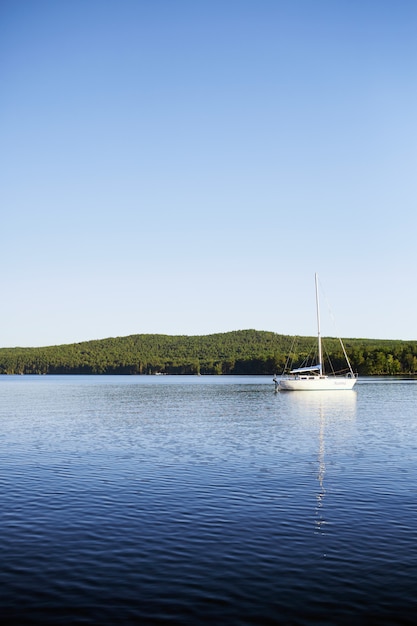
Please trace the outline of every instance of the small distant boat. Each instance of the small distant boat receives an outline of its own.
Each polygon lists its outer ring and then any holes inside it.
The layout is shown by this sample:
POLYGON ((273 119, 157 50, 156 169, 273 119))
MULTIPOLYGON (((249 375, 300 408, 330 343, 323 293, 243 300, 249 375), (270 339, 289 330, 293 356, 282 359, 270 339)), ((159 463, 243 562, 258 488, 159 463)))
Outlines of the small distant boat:
POLYGON ((352 390, 357 380, 357 376, 353 371, 343 343, 341 339, 339 339, 347 365, 347 373, 341 375, 335 374, 326 374, 324 370, 323 359, 322 342, 320 328, 320 315, 318 281, 318 276, 316 272, 315 277, 316 305, 318 337, 318 349, 317 360, 316 364, 303 366, 293 369, 287 374, 284 373, 280 378, 274 377, 276 390, 295 391, 321 390, 325 391, 332 390, 352 390))

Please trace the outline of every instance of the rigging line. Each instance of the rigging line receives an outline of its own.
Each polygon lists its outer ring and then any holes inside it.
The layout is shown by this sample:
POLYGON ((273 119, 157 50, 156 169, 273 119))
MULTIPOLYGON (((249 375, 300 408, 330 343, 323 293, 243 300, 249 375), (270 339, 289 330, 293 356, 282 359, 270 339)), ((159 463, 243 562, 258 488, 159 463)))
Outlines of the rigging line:
POLYGON ((284 369, 284 373, 285 372, 292 368, 294 357, 293 355, 295 346, 297 340, 297 336, 293 336, 291 345, 290 350, 287 357, 284 369))
POLYGON ((347 362, 350 373, 353 375, 353 370, 342 340, 339 332, 337 326, 335 318, 328 299, 323 286, 319 278, 319 285, 324 297, 329 315, 332 322, 338 339, 343 352, 345 358, 347 362))
POLYGON ((319 277, 319 285, 322 293, 326 304, 328 313, 333 324, 337 338, 341 338, 339 333, 334 315, 325 291, 322 283, 319 277))
POLYGON ((310 348, 310 350, 307 354, 303 359, 299 367, 309 366, 310 364, 314 364, 313 361, 317 361, 317 346, 315 345, 310 348))
POLYGON ((335 373, 332 361, 331 361, 329 352, 328 351, 325 342, 324 345, 324 350, 326 355, 327 361, 329 365, 333 375, 335 375, 335 373))

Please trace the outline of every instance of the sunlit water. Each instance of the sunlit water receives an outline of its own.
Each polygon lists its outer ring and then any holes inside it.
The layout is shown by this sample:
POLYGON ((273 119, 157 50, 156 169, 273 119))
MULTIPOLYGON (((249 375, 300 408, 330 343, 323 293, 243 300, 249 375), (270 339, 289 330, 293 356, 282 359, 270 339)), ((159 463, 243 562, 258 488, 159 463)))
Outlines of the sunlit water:
POLYGON ((3 623, 32 624, 415 624, 417 612, 417 382, 360 380, 354 391, 275 393, 271 377, 20 377, 0 377, 1 519, 0 613, 3 623))

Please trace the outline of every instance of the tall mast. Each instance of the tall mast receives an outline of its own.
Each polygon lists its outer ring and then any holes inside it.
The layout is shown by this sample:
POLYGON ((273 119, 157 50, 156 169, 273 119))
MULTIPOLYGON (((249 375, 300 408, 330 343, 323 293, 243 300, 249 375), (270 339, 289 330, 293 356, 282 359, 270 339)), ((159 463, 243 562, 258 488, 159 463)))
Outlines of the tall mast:
POLYGON ((320 328, 320 316, 319 299, 318 280, 318 276, 315 272, 315 280, 316 302, 317 321, 318 339, 318 345, 319 371, 320 376, 323 374, 322 355, 322 348, 320 328))

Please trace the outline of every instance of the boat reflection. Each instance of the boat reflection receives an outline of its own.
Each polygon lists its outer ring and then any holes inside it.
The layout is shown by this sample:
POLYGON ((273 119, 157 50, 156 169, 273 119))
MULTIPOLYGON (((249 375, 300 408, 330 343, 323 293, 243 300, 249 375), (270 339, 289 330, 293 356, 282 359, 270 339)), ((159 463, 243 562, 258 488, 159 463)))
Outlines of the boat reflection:
POLYGON ((356 390, 345 390, 338 393, 331 391, 318 391, 302 391, 292 394, 285 394, 290 397, 291 405, 295 408, 307 418, 313 418, 323 413, 327 418, 340 420, 344 421, 354 419, 356 415, 357 395, 356 390))
POLYGON ((357 392, 353 390, 337 394, 333 391, 320 391, 292 394, 290 399, 293 406, 299 413, 302 420, 306 420, 304 426, 313 429, 318 435, 317 473, 318 489, 316 493, 315 518, 315 529, 317 533, 323 534, 326 521, 324 514, 324 501, 326 494, 325 480, 326 468, 326 437, 334 443, 346 439, 348 425, 354 423, 356 416, 357 392))
POLYGON ((325 461, 325 415, 321 406, 320 408, 319 438, 318 459, 318 477, 319 489, 316 495, 316 505, 315 512, 316 516, 315 523, 317 532, 322 532, 325 522, 322 509, 323 507, 326 490, 324 484, 324 480, 326 468, 325 461))

